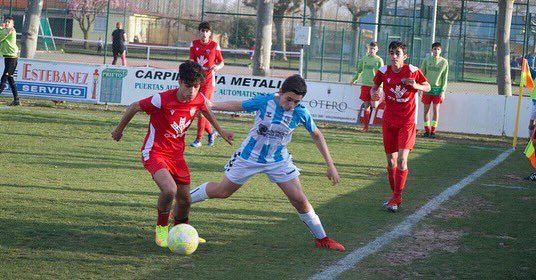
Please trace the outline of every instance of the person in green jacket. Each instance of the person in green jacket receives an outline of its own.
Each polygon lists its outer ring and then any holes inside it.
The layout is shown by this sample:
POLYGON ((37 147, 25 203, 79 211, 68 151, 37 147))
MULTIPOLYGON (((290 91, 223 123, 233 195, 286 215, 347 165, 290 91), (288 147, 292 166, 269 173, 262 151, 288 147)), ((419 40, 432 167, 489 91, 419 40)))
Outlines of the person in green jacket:
POLYGON ((14 100, 10 104, 10 106, 16 106, 20 105, 17 88, 13 77, 15 70, 17 66, 17 62, 19 51, 18 47, 16 43, 16 32, 14 26, 14 21, 13 17, 7 17, 2 25, 0 29, 0 51, 4 57, 5 65, 3 74, 1 78, 0 85, 0 95, 6 87, 6 82, 9 82, 10 87, 13 94, 14 100))
POLYGON ((422 94, 422 101, 424 105, 424 126, 425 130, 424 137, 436 138, 436 131, 438 124, 440 104, 445 100, 445 92, 447 84, 448 74, 449 69, 448 62, 445 58, 441 57, 442 45, 438 42, 432 43, 432 56, 426 58, 421 65, 421 69, 431 86, 431 91, 422 94), (430 122, 430 109, 431 103, 433 110, 433 118, 430 122))
POLYGON ((370 90, 374 84, 373 79, 378 69, 384 65, 383 59, 375 54, 378 52, 378 47, 377 42, 371 42, 367 47, 367 55, 361 59, 358 63, 357 67, 357 71, 352 81, 353 85, 357 84, 357 82, 360 76, 362 77, 361 85, 361 91, 360 98, 363 102, 364 112, 364 117, 362 118, 363 128, 364 132, 368 131, 370 116, 371 109, 373 109, 371 98, 370 90))

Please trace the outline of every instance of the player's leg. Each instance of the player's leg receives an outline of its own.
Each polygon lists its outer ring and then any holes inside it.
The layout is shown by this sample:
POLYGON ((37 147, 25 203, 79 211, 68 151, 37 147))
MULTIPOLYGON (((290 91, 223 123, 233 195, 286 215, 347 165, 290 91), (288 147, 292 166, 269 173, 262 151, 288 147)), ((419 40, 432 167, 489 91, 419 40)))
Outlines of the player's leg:
MULTIPOLYGON (((6 58, 6 63, 5 67, 7 71, 5 75, 8 82, 13 95, 13 102, 9 105, 16 106, 20 105, 20 101, 19 99, 17 87, 13 76, 17 66, 17 58, 6 58)), ((5 87, 5 83, 3 87, 4 89, 5 87)))
POLYGON ((363 105, 364 115, 362 120, 363 126, 362 130, 365 132, 368 131, 370 118, 371 108, 371 97, 370 93, 371 87, 365 86, 361 86, 361 91, 360 98, 363 102, 363 105))
POLYGON ((410 152, 413 148, 415 143, 415 137, 416 133, 415 124, 408 124, 400 127, 398 134, 398 140, 397 138, 398 148, 397 169, 394 180, 395 182, 395 188, 391 199, 388 204, 388 210, 394 212, 398 210, 398 208, 402 202, 402 194, 405 188, 408 172, 408 157, 410 152))
POLYGON ((432 105, 433 111, 433 116, 431 126, 431 131, 430 136, 431 138, 435 138, 436 135, 435 135, 439 120, 439 116, 440 104, 441 104, 439 100, 437 103, 435 101, 432 105))
POLYGON ((155 240, 158 246, 167 247, 167 240, 169 225, 168 226, 169 221, 170 211, 174 197, 176 196, 177 190, 177 186, 175 180, 167 169, 160 169, 153 174, 153 179, 159 188, 160 192, 157 203, 158 215, 155 240))
POLYGON ((123 66, 127 66, 126 55, 126 50, 123 50, 121 54, 122 67, 123 66))
POLYGON ((189 223, 189 212, 191 204, 190 188, 190 184, 177 184, 177 191, 175 197, 175 202, 173 214, 174 224, 175 225, 182 223, 189 223))
MULTIPOLYGON (((387 166, 387 175, 390 186, 392 192, 394 192, 395 186, 396 186, 395 175, 397 171, 398 146, 398 129, 389 125, 384 123, 382 126, 382 132, 385 154, 386 152, 387 166)), ((388 204, 384 203, 384 207, 388 204)))
MULTIPOLYGON (((208 134, 208 141, 207 145, 209 146, 213 146, 215 143, 216 139, 218 135, 217 131, 213 130, 213 129, 209 121, 205 117, 205 130, 208 134)), ((205 91, 206 97, 208 100, 212 100, 214 92, 214 87, 208 87, 205 91)))
POLYGON ((200 185, 190 192, 192 199, 192 203, 200 202, 210 198, 226 198, 230 196, 240 188, 250 177, 259 172, 258 164, 251 163, 240 157, 240 152, 235 152, 225 166, 225 174, 220 182, 207 182, 200 185))
POLYGON ((243 184, 236 184, 231 181, 224 175, 220 182, 206 182, 200 185, 190 192, 191 198, 191 203, 201 202, 208 199, 217 198, 223 199, 229 197, 240 188, 243 184))
POLYGON ((430 110, 431 104, 430 95, 423 93, 422 97, 422 101, 424 105, 424 126, 425 132, 423 136, 425 137, 429 137, 431 132, 430 110))
POLYGON ((318 248, 323 248, 340 251, 344 251, 345 247, 336 241, 329 238, 326 234, 319 217, 315 212, 304 193, 298 177, 286 182, 278 183, 277 184, 285 194, 290 202, 296 209, 300 218, 307 226, 315 238, 315 243, 318 248))

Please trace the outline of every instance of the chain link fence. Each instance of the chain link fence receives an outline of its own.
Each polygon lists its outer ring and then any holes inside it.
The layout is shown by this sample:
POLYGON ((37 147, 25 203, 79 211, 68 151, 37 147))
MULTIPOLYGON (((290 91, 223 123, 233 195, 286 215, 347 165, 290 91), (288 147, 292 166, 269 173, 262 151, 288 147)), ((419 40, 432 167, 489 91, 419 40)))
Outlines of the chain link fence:
MULTIPOLYGON (((148 65, 158 65, 157 61, 180 61, 188 58, 188 47, 191 41, 197 38, 197 26, 200 21, 207 20, 213 24, 213 39, 223 47, 227 68, 238 74, 251 74, 251 57, 255 41, 256 1, 252 0, 93 0, 45 0, 42 15, 39 49, 50 52, 78 55, 85 61, 91 56, 103 56, 117 22, 121 22, 126 30, 129 43, 128 50, 128 59, 137 59, 148 65)), ((307 79, 340 82, 349 82, 354 73, 357 61, 366 54, 366 45, 373 40, 374 20, 374 1, 354 0, 306 0, 305 9, 303 0, 275 1, 272 67, 275 76, 298 72, 300 46, 293 44, 294 30, 297 25, 312 26, 311 45, 305 46, 303 70, 307 79)), ((450 62, 450 80, 495 83, 497 71, 496 60, 497 4, 495 0, 439 0, 434 40, 442 43, 444 55, 450 62)), ((418 65, 429 55, 432 42, 433 0, 381 0, 378 30, 379 55, 388 63, 387 45, 393 40, 402 40, 408 44, 410 63, 418 65)), ((518 80, 517 60, 536 53, 536 0, 515 0, 511 33, 513 77, 518 80)), ((21 31, 27 1, 12 0, 0 2, 3 16, 14 15, 16 28, 21 31)))

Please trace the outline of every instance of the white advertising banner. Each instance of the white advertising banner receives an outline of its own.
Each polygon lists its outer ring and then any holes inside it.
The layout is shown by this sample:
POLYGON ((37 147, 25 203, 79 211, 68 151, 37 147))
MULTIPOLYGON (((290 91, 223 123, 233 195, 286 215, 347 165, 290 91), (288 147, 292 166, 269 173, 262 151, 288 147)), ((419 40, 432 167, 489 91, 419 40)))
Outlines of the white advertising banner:
MULTIPOLYGON (((27 59, 19 59, 15 75, 15 79, 18 91, 21 96, 31 96, 62 100, 73 100, 84 102, 93 102, 97 101, 97 90, 99 86, 100 65, 77 64, 73 63, 57 62, 59 63, 27 59)), ((4 92, 3 95, 11 94, 10 89, 8 93, 4 92)))
MULTIPOLYGON (((60 62, 51 62, 27 59, 19 59, 15 78, 20 95, 60 100, 128 105, 138 100, 178 86, 178 72, 144 67, 121 67, 60 62)), ((515 126, 517 96, 510 97, 478 94, 449 94, 441 107, 439 131, 479 134, 512 136, 515 126)), ((350 123, 358 123, 358 113, 362 102, 358 99, 360 87, 346 84, 319 82, 307 82, 308 92, 302 103, 308 108, 315 120, 350 123)), ((276 93, 283 83, 283 79, 277 78, 227 75, 217 75, 214 101, 246 100, 259 94, 276 93)), ((519 137, 528 137, 527 127, 532 108, 531 98, 523 98, 520 117, 519 130, 519 137)), ((373 112, 371 123, 380 124, 383 110, 380 106, 377 112, 373 112)), ((422 129, 423 107, 421 102, 419 106, 418 128, 422 129)), ((12 95, 8 87, 1 95, 12 95)))

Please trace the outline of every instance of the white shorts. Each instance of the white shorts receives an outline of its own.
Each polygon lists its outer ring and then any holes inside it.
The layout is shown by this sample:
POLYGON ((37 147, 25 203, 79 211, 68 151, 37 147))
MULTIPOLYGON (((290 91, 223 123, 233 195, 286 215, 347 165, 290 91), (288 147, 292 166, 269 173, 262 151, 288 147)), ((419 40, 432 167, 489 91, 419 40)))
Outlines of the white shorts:
POLYGON ((298 169, 294 164, 291 158, 287 160, 279 162, 266 164, 249 161, 244 159, 235 152, 225 167, 225 176, 232 182, 239 185, 245 184, 248 179, 254 175, 260 173, 264 173, 267 175, 271 182, 277 183, 281 183, 289 181, 298 177, 300 173, 298 169))

